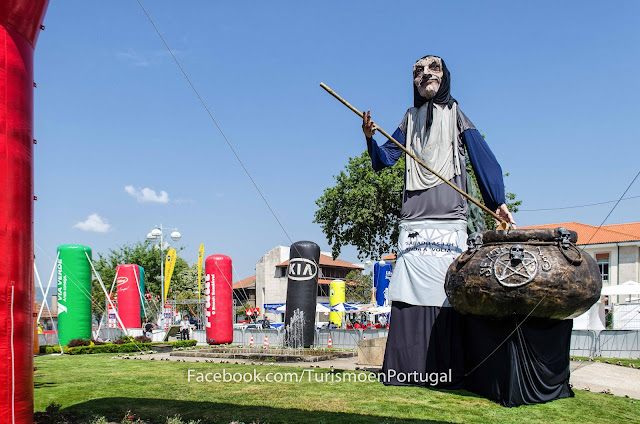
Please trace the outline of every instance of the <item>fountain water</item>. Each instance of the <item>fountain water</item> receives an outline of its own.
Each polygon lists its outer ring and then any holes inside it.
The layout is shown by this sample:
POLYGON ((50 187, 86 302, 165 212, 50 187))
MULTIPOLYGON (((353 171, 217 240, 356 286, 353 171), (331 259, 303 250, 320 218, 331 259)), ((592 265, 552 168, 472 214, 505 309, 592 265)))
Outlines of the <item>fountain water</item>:
POLYGON ((287 348, 296 350, 300 350, 304 348, 303 334, 304 326, 304 312, 298 309, 297 308, 294 312, 289 324, 285 327, 285 337, 284 344, 287 348))

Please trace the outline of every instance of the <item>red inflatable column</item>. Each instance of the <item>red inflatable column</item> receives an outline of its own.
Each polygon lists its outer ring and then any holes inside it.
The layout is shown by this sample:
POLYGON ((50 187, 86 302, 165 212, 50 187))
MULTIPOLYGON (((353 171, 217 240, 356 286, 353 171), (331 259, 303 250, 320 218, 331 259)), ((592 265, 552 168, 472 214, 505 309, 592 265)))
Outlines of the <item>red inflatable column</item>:
POLYGON ((25 424, 33 421, 33 294, 33 117, 33 54, 36 41, 48 2, 47 0, 1 0, 0 5, 0 257, 2 261, 0 268, 0 415, 2 422, 25 424))
POLYGON ((205 265, 205 321, 207 340, 207 344, 227 344, 233 342, 233 311, 232 288, 232 261, 228 256, 222 255, 212 255, 206 258, 205 265))
POLYGON ((141 305, 139 287, 138 289, 140 278, 138 265, 125 264, 123 265, 118 265, 116 269, 117 299, 117 309, 123 324, 127 328, 141 328, 141 305))

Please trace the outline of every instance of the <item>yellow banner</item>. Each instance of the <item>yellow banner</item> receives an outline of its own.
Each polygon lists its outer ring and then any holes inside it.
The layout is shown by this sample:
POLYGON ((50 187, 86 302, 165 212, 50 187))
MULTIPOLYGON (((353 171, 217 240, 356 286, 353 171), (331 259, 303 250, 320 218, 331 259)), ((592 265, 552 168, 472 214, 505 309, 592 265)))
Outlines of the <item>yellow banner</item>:
POLYGON ((177 257, 177 253, 175 249, 171 248, 168 252, 165 259, 165 278, 164 289, 165 293, 164 294, 166 299, 169 291, 170 283, 175 264, 177 257))
POLYGON ((204 251, 204 244, 201 244, 199 249, 198 260, 198 281, 197 279, 198 285, 198 299, 200 299, 201 295, 201 282, 202 270, 204 251))

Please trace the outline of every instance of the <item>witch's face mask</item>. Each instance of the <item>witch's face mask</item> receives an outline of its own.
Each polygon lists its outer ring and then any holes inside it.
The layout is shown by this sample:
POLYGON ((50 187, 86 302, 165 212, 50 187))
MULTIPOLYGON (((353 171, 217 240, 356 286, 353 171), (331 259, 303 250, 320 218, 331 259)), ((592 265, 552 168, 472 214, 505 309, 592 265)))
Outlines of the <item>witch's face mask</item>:
POLYGON ((441 58, 433 56, 428 56, 415 63, 413 70, 414 83, 421 96, 427 99, 433 98, 439 90, 443 75, 443 67, 441 58))

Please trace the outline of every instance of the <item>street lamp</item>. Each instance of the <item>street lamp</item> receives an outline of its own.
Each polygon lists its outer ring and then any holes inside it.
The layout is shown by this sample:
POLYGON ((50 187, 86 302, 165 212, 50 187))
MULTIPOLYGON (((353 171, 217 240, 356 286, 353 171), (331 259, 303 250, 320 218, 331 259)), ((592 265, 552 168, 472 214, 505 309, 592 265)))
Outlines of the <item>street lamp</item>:
MULTIPOLYGON (((156 226, 152 231, 147 234, 146 238, 151 241, 160 240, 161 266, 161 307, 164 308, 165 299, 164 296, 164 264, 163 243, 164 229, 162 225, 158 227, 156 226)), ((170 236, 173 241, 178 241, 181 237, 181 233, 174 229, 170 236)))

